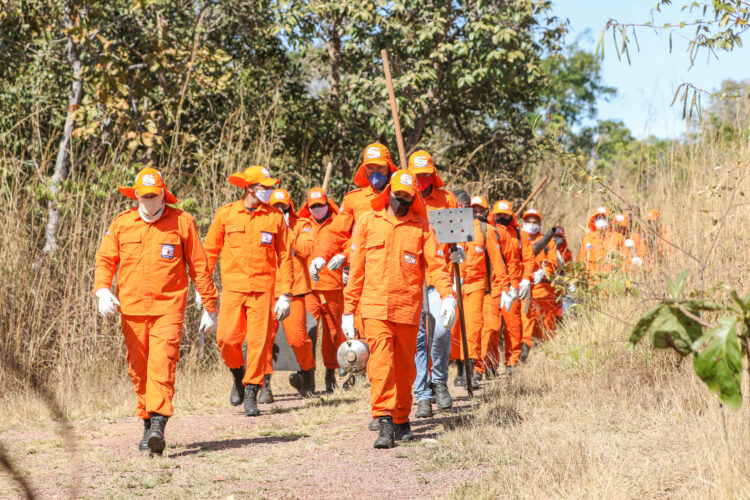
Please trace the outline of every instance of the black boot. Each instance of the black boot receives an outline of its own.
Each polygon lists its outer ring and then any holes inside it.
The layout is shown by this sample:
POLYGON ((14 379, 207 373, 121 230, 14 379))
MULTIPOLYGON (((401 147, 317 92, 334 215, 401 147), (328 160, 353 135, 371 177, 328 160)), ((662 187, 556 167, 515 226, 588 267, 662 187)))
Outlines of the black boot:
POLYGON ((462 361, 456 360, 457 372, 456 378, 454 380, 454 386, 459 387, 465 387, 465 377, 464 364, 462 361))
POLYGON ((394 424, 395 430, 395 439, 399 441, 410 441, 413 439, 413 435, 411 431, 410 422, 409 421, 399 424, 394 424))
POLYGON ((143 436, 139 444, 139 452, 145 452, 149 451, 148 440, 148 436, 150 429, 150 419, 143 419, 144 429, 143 436))
POLYGON ((327 394, 333 393, 336 388, 337 388, 337 384, 335 376, 335 369, 326 368, 325 380, 326 392, 327 394))
POLYGON ((525 343, 523 343, 521 349, 520 361, 525 362, 527 359, 530 351, 530 347, 525 343))
POLYGON ((368 430, 375 432, 379 431, 380 426, 379 422, 379 418, 373 418, 368 424, 368 430))
POLYGON ((392 418, 391 416, 381 416, 379 419, 379 434, 374 444, 374 448, 383 449, 393 448, 395 445, 395 429, 392 418))
POLYGON ((430 399, 422 399, 418 401, 418 408, 415 414, 415 418, 429 418, 433 416, 432 405, 430 399))
POLYGON ((244 390, 243 379, 245 372, 245 367, 243 367, 234 369, 230 369, 233 377, 233 383, 230 395, 230 404, 233 406, 239 406, 244 400, 244 390))
POLYGON ((314 377, 315 368, 305 371, 301 370, 294 373, 289 376, 289 382, 291 386, 297 390, 302 397, 308 397, 313 395, 315 390, 314 377))
POLYGON ((161 455, 166 445, 164 434, 167 421, 169 417, 156 413, 152 413, 150 420, 150 428, 148 433, 147 442, 148 447, 151 453, 155 455, 161 455))
POLYGON ((434 382, 433 385, 433 391, 435 395, 437 407, 441 410, 446 410, 452 408, 453 401, 445 382, 434 382))
POLYGON ((505 373, 506 376, 512 376, 516 373, 517 367, 517 365, 509 365, 511 366, 506 366, 505 373))
POLYGON ((261 386, 257 385, 249 384, 244 389, 245 400, 244 398, 244 408, 246 416, 258 416, 260 412, 257 405, 257 395, 258 391, 261 386))
POLYGON ((476 372, 474 371, 474 367, 476 360, 474 359, 470 359, 469 363, 469 370, 471 378, 471 382, 470 380, 472 390, 475 390, 479 388, 478 380, 477 380, 476 376, 476 372))
POLYGON ((274 402, 274 400, 270 384, 271 374, 266 374, 264 377, 264 382, 259 391, 258 390, 257 402, 261 404, 270 404, 274 402))

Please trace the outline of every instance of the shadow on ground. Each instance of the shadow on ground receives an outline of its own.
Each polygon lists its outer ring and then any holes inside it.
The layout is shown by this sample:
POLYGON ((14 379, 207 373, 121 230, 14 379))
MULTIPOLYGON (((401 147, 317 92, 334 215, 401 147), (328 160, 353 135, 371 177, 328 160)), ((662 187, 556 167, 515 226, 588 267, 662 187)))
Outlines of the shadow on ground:
POLYGON ((292 433, 278 436, 251 438, 220 440, 222 441, 209 441, 199 442, 183 445, 187 450, 169 454, 168 458, 176 458, 193 455, 204 452, 215 451, 220 451, 245 447, 245 446, 280 443, 296 441, 303 438, 309 437, 309 434, 300 434, 292 433))

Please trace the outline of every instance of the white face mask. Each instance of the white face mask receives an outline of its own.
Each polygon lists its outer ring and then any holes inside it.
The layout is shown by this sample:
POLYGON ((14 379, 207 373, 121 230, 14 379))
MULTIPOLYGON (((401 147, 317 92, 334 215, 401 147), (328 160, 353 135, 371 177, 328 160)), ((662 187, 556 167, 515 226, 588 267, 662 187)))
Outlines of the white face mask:
POLYGON ((255 191, 255 195, 260 201, 264 203, 268 203, 270 200, 273 189, 259 189, 255 191))
POLYGON ((540 230, 540 225, 535 223, 524 223, 523 228, 524 231, 531 235, 536 235, 540 230))
POLYGON ((324 218, 328 213, 328 205, 324 205, 322 206, 318 206, 309 208, 312 215, 315 219, 320 220, 324 218))
POLYGON ((595 226, 598 230, 602 230, 606 228, 607 228, 608 224, 607 220, 603 218, 599 218, 595 220, 595 226))
POLYGON ((162 193, 158 196, 151 198, 144 198, 137 196, 139 214, 144 221, 148 223, 154 222, 160 219, 164 212, 165 205, 164 202, 164 192, 162 189, 162 193))
POLYGON ((289 226, 289 222, 290 212, 286 211, 288 212, 284 212, 283 215, 284 218, 287 226, 289 226))

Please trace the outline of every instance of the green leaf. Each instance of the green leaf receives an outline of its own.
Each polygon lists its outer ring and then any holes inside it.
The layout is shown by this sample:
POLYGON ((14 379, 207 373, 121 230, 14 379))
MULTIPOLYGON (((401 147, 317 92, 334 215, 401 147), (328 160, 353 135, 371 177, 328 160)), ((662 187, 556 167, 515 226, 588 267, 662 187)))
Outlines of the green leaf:
POLYGON ((684 270, 677 278, 674 282, 665 274, 665 280, 668 286, 670 294, 674 300, 679 300, 680 295, 685 282, 689 274, 687 270, 684 270))
POLYGON ((664 306, 661 305, 650 311, 642 317, 638 321, 631 332, 630 338, 629 340, 631 348, 635 346, 643 337, 647 333, 653 322, 664 306))
POLYGON ((710 343, 708 347, 693 357, 693 363, 696 374, 700 377, 723 404, 734 410, 741 408, 742 400, 740 384, 741 380, 740 374, 742 369, 741 352, 738 342, 736 320, 730 317, 721 317, 719 321, 719 325, 708 332, 710 336, 710 343))

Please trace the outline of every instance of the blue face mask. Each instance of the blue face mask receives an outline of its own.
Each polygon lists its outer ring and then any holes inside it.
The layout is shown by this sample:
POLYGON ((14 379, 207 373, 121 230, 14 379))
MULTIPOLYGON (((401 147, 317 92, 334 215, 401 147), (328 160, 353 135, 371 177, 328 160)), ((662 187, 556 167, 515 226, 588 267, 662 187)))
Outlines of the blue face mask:
POLYGON ((383 190, 388 181, 388 177, 378 172, 372 172, 368 178, 370 184, 375 190, 379 192, 383 190))

